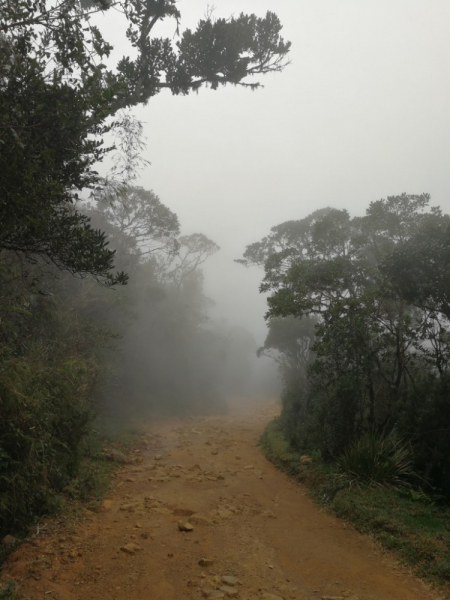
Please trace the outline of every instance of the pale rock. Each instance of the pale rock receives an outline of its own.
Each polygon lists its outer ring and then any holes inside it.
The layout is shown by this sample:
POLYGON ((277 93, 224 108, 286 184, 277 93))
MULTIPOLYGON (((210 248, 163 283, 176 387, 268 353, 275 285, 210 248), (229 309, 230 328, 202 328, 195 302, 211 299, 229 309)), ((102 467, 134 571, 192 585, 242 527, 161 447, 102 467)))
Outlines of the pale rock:
POLYGON ((203 558, 198 561, 199 566, 208 567, 212 566, 214 562, 212 559, 203 558))
POLYGON ((254 469, 254 465, 247 465, 243 468, 246 470, 250 470, 254 469))
POLYGON ((178 526, 179 531, 186 532, 190 532, 194 529, 191 523, 185 522, 180 522, 179 521, 178 526))
POLYGON ((104 501, 103 499, 102 506, 101 504, 103 510, 107 511, 111 509, 113 505, 113 501, 110 499, 105 499, 104 501))
POLYGON ((153 508, 152 507, 151 512, 159 514, 167 515, 172 514, 172 511, 169 509, 165 507, 156 507, 158 508, 153 508))
POLYGON ((220 588, 220 591, 226 594, 226 596, 231 597, 229 598, 237 597, 239 593, 238 589, 234 587, 227 585, 225 585, 220 588))
POLYGON ((219 508, 216 513, 219 518, 224 519, 230 518, 233 514, 230 510, 222 508, 219 508))
POLYGON ((234 576, 230 575, 225 575, 221 577, 222 584, 223 583, 230 586, 235 586, 240 583, 238 579, 234 576))
POLYGON ((126 544, 119 549, 124 552, 132 555, 136 552, 144 549, 139 545, 134 543, 128 543, 126 544))

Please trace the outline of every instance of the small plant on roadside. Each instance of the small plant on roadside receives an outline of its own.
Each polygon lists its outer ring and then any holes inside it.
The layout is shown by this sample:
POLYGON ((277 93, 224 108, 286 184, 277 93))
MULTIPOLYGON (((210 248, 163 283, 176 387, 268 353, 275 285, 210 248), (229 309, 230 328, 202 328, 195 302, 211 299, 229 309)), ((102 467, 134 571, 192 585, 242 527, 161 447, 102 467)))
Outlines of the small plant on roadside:
POLYGON ((396 431, 388 433, 367 433, 358 440, 350 444, 337 461, 337 465, 344 475, 350 478, 352 482, 378 486, 391 486, 395 488, 410 487, 412 479, 416 477, 412 464, 411 451, 404 441, 397 436, 396 431))
POLYGON ((13 581, 8 581, 8 582, 1 584, 0 585, 0 600, 14 600, 17 598, 16 591, 16 583, 13 581))

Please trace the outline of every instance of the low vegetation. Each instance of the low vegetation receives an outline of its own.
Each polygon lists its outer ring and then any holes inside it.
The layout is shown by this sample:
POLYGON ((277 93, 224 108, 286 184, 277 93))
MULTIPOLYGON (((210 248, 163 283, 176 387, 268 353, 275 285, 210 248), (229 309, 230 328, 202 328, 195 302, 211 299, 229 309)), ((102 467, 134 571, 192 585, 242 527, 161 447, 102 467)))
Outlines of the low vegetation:
MULTIPOLYGON (((24 461, 22 465, 16 465, 12 485, 5 486, 2 490, 1 526, 3 534, 12 533, 18 542, 29 536, 30 528, 34 528, 43 515, 53 515, 65 518, 78 515, 81 507, 96 511, 110 486, 115 472, 119 463, 110 460, 106 451, 116 451, 128 460, 140 461, 139 454, 133 449, 139 445, 138 435, 140 430, 131 428, 115 421, 106 424, 93 420, 83 425, 84 433, 72 452, 66 448, 62 457, 54 450, 62 445, 58 440, 44 436, 41 446, 46 452, 35 453, 29 449, 35 443, 31 437, 28 446, 23 445, 24 461), (73 460, 76 455, 76 463, 68 463, 69 459, 73 460)), ((0 565, 14 547, 15 543, 0 545, 0 565)), ((4 473, 11 473, 13 468, 4 467, 4 473)))
POLYGON ((396 488, 411 486, 412 481, 417 478, 412 465, 412 456, 411 449, 403 442, 393 430, 387 434, 370 432, 364 434, 361 438, 350 443, 336 462, 340 471, 350 478, 350 482, 375 486, 390 486, 396 488))
POLYGON ((261 446, 266 457, 296 480, 308 487, 313 498, 335 514, 351 523, 360 531, 371 536, 386 549, 394 552, 396 557, 405 565, 409 567, 419 576, 433 583, 443 586, 450 591, 450 511, 446 504, 433 499, 422 491, 414 489, 408 485, 375 485, 367 480, 366 483, 356 483, 354 478, 343 473, 336 464, 324 463, 319 453, 311 453, 312 463, 302 464, 302 455, 292 449, 284 434, 279 420, 274 420, 267 427, 261 439, 261 446))

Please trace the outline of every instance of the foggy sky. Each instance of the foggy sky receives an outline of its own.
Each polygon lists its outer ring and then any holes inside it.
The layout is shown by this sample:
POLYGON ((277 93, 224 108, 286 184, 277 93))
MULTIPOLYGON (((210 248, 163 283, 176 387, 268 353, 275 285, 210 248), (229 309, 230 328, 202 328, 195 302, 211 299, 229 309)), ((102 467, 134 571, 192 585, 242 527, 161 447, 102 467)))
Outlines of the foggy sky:
MULTIPOLYGON (((257 293, 262 272, 237 265, 231 261, 241 256, 246 245, 266 235, 271 227, 286 220, 303 218, 312 211, 325 206, 346 208, 353 214, 362 214, 369 202, 393 194, 431 192, 432 202, 450 213, 450 112, 449 37, 450 9, 449 0, 215 0, 216 17, 251 11, 262 17, 268 9, 276 12, 284 26, 283 37, 292 41, 291 64, 283 73, 260 78, 265 87, 255 92, 231 86, 214 91, 203 89, 186 97, 174 97, 166 90, 134 112, 144 122, 147 141, 146 157, 152 164, 137 183, 156 192, 164 203, 179 215, 184 234, 201 231, 221 246, 221 251, 204 266, 206 293, 217 302, 217 313, 250 330, 261 344, 266 334, 263 319, 265 300, 257 293)), ((202 0, 180 0, 181 28, 193 27, 204 14, 208 4, 202 0)), ((155 32, 173 33, 174 25, 169 23, 155 32)))

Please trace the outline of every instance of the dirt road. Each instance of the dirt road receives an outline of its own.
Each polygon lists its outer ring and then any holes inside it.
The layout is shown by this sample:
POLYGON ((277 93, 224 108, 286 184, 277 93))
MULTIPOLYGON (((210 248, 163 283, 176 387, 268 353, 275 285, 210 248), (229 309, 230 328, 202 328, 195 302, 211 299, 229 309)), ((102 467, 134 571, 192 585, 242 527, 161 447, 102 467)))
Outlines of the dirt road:
POLYGON ((226 417, 193 418, 148 424, 144 442, 147 446, 141 465, 127 465, 121 469, 115 486, 100 513, 90 514, 79 524, 37 539, 34 544, 24 544, 5 565, 2 578, 10 577, 19 581, 21 591, 27 599, 53 598, 60 600, 186 600, 236 597, 241 600, 309 600, 327 598, 350 598, 354 600, 421 600, 438 597, 378 552, 376 546, 344 523, 320 511, 303 489, 265 460, 257 445, 262 430, 275 411, 274 406, 258 406, 233 411, 226 417))

